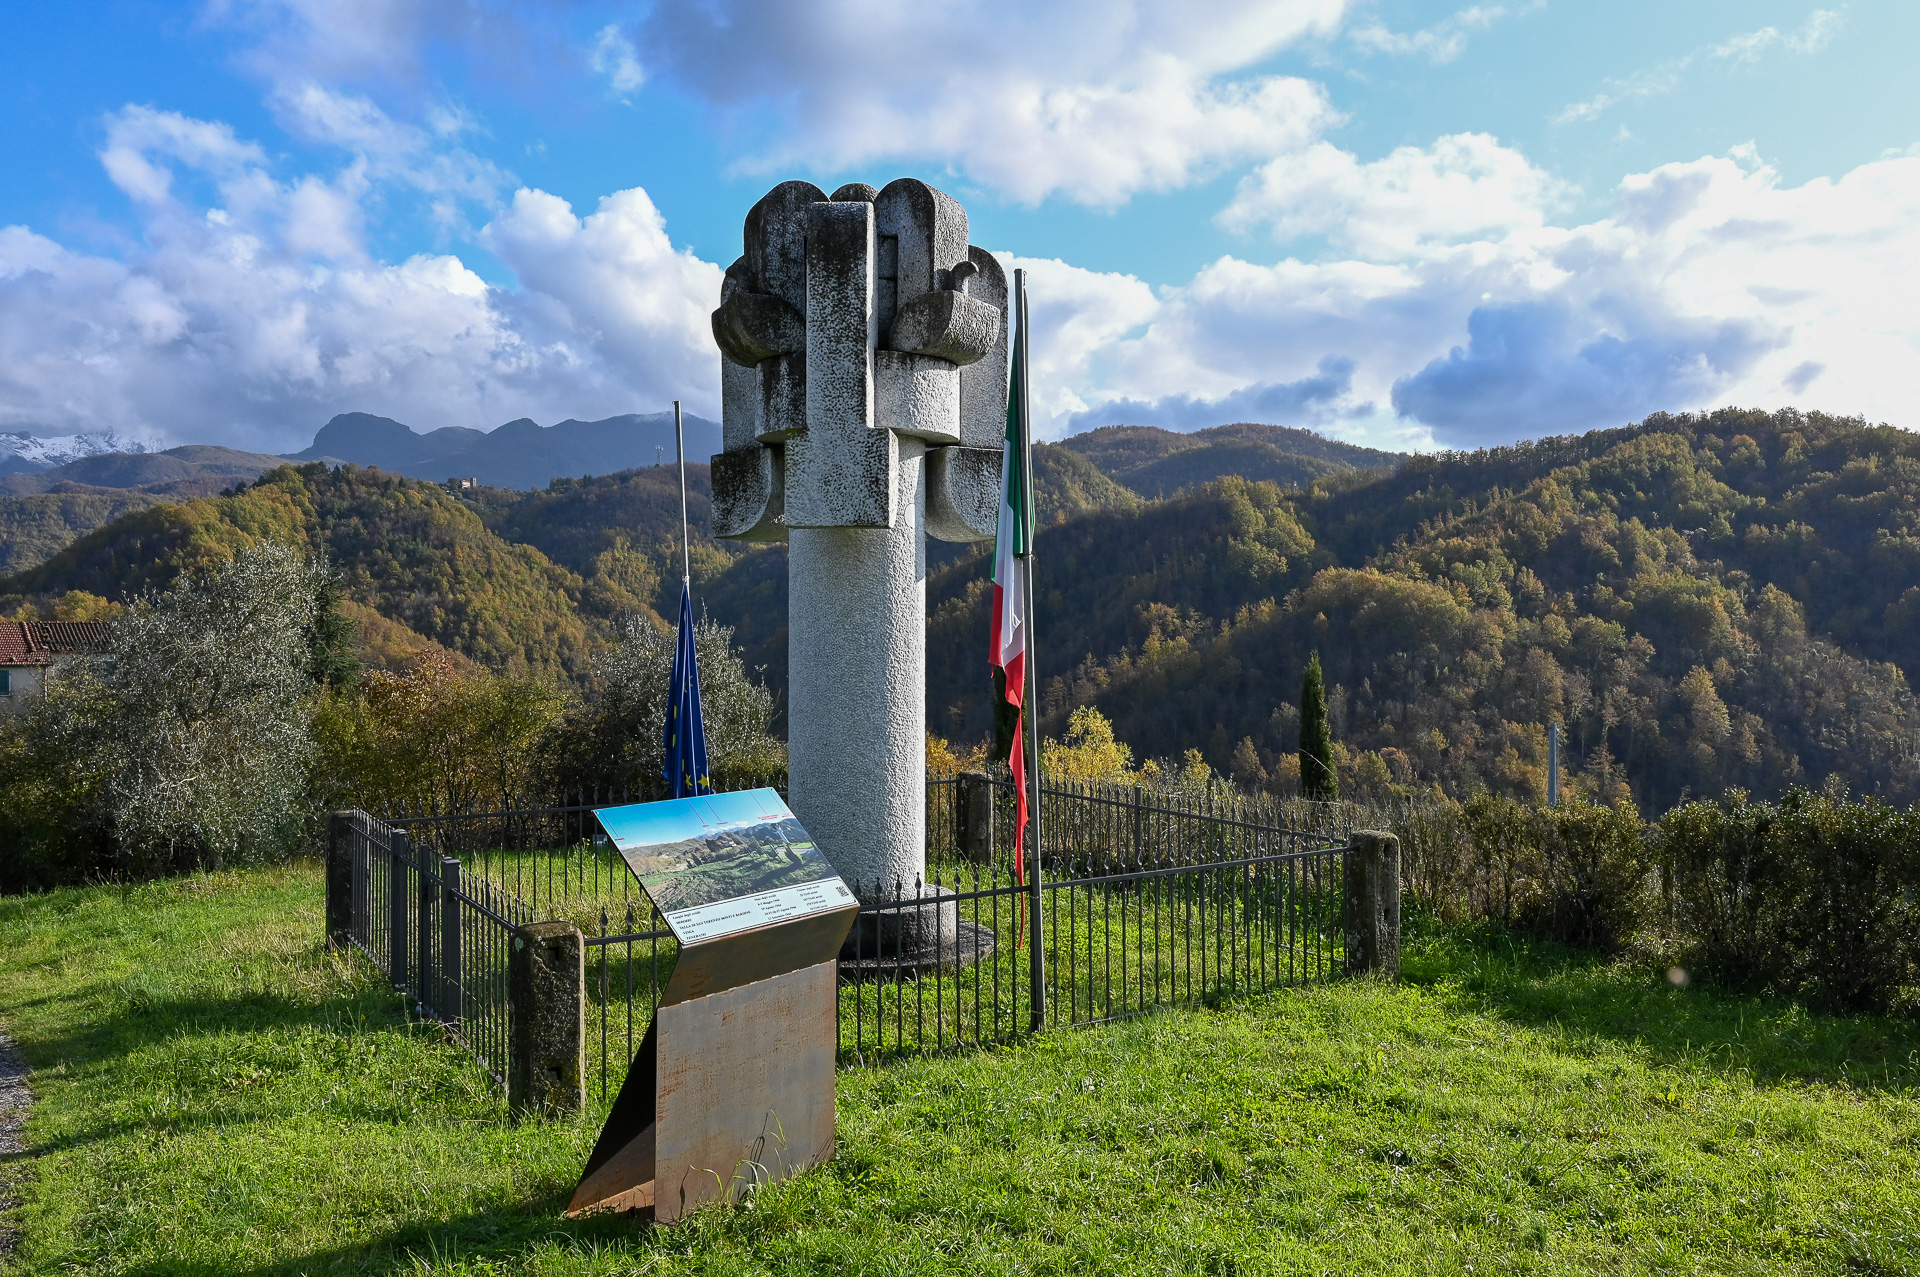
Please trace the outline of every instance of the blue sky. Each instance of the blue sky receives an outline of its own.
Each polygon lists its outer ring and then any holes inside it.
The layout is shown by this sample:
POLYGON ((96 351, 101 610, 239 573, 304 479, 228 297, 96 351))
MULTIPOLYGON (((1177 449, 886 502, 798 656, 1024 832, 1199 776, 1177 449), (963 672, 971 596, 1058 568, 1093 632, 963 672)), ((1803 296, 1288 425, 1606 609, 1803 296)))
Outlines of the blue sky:
POLYGON ((1049 435, 1122 420, 1189 427, 1267 419, 1392 447, 1476 446, 1727 403, 1816 407, 1920 424, 1920 319, 1920 97, 1910 86, 1920 7, 1909 3, 1347 3, 1342 0, 1223 0, 1212 6, 976 0, 934 6, 722 0, 524 5, 500 0, 236 0, 50 5, 3 0, 0 20, 0 427, 293 449, 334 411, 385 412, 419 428, 655 410, 674 397, 716 412, 718 364, 705 324, 747 208, 774 181, 928 178, 964 201, 975 241, 1032 272, 1036 402, 1049 435))
POLYGON ((596 815, 619 851, 623 852, 701 837, 716 830, 759 821, 778 820, 792 815, 773 789, 758 789, 631 805, 600 810, 596 815))

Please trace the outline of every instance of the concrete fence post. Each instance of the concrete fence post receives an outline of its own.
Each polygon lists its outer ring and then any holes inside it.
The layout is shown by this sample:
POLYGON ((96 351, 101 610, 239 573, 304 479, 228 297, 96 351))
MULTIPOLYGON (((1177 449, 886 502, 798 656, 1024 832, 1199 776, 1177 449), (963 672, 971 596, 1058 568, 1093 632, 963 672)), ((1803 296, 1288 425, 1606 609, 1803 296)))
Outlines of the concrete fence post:
POLYGON ((1349 973, 1375 975, 1397 981, 1400 973, 1400 849, 1397 835, 1374 831, 1354 831, 1345 860, 1345 899, 1347 918, 1347 964, 1349 973))
POLYGON ((350 946, 353 926, 353 857, 351 812, 335 811, 327 813, 325 839, 325 923, 327 948, 342 952, 350 946))
POLYGON ((954 839, 957 851, 964 858, 979 864, 991 861, 993 848, 993 793, 990 778, 985 772, 963 771, 956 777, 956 794, 954 808, 954 839))
POLYGON ((567 1115, 583 1108, 585 1099, 585 949, 583 933, 569 921, 549 921, 518 927, 510 944, 508 1099, 515 1117, 567 1115))

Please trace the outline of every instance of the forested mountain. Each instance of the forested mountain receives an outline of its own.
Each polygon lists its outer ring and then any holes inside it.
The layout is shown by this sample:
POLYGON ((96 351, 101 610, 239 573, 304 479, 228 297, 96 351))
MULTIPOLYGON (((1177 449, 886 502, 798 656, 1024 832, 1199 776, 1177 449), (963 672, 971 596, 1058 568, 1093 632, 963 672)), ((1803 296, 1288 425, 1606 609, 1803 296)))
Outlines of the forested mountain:
MULTIPOLYGON (((1538 793, 1543 786, 1545 723, 1564 720, 1575 778, 1605 792, 1624 779, 1649 807, 1735 785, 1766 792, 1840 773, 1858 787, 1900 797, 1920 797, 1919 717, 1904 672, 1920 668, 1920 437, 1817 414, 1720 412, 1702 418, 1657 416, 1635 427, 1482 452, 1413 458, 1394 471, 1337 476, 1299 492, 1230 479, 1131 515, 1090 515, 1040 535, 1039 663, 1054 729, 1070 704, 1095 703, 1138 751, 1164 755, 1197 744, 1214 766, 1252 780, 1286 770, 1297 730, 1291 706, 1307 656, 1321 652, 1337 736, 1386 775, 1538 793)), ((986 622, 977 567, 957 564, 931 585, 935 722, 963 739, 986 729, 969 652, 986 622)))
MULTIPOLYGON (((594 555, 613 546, 615 537, 646 545, 676 534, 677 504, 670 467, 674 449, 670 413, 541 426, 528 421, 511 422, 492 432, 452 426, 421 434, 392 419, 353 412, 337 416, 320 430, 312 447, 290 458, 195 444, 159 452, 109 452, 30 472, 0 474, 0 573, 25 571, 121 514, 171 500, 210 497, 292 460, 355 464, 427 480, 472 479, 484 511, 521 510, 499 529, 507 538, 537 545, 577 571, 591 575, 591 553, 584 560, 542 537, 550 508, 569 512, 550 516, 575 528, 574 548, 592 543, 594 555), (629 475, 656 472, 655 478, 611 501, 602 489, 624 490, 629 475), (658 494, 630 510, 621 504, 663 484, 658 494), (542 485, 555 485, 568 494, 555 503, 542 485)), ((1205 443, 1210 431, 1191 437, 1153 428, 1125 428, 1125 445, 1110 427, 1059 445, 1040 445, 1034 457, 1042 518, 1052 522, 1083 510, 1137 506, 1137 494, 1107 473, 1142 469, 1155 494, 1166 485, 1167 468, 1151 466, 1178 453, 1187 471, 1175 487, 1231 472, 1290 481, 1332 472, 1340 461, 1386 456, 1278 427, 1235 426, 1223 430, 1265 432, 1281 442, 1258 444, 1259 456, 1239 457, 1205 443), (1274 446, 1298 447, 1298 462, 1269 455, 1274 446)), ((690 483, 695 487, 696 527, 704 522, 706 459, 719 445, 718 427, 700 417, 686 417, 690 483)), ((936 545, 934 562, 947 563, 963 552, 936 545)))
POLYGON ((24 571, 57 553, 81 536, 125 514, 165 502, 210 496, 284 463, 280 458, 213 446, 187 446, 159 452, 106 452, 43 469, 0 475, 0 574, 24 571))
MULTIPOLYGON (((1545 724, 1565 722, 1569 781, 1606 794, 1630 791, 1650 808, 1735 785, 1767 793, 1834 774, 1887 796, 1920 797, 1920 713, 1907 686, 1920 654, 1920 437, 1819 414, 1723 412, 1486 451, 1415 457, 1383 470, 1327 444, 1333 470, 1299 487, 1229 475, 1156 500, 1128 487, 1162 483, 1172 462, 1222 457, 1271 438, 1238 426, 1170 447, 1157 430, 1113 429, 1038 449, 1038 661, 1049 732, 1078 704, 1097 705, 1139 755, 1169 757, 1198 746, 1214 768, 1253 783, 1286 783, 1297 742, 1293 703, 1307 657, 1320 652, 1348 770, 1371 782, 1538 792, 1544 783, 1545 724)), ((612 620, 628 610, 668 614, 678 596, 678 488, 671 465, 520 491, 448 488, 375 471, 314 465, 272 471, 242 493, 131 511, 0 588, 50 604, 68 589, 115 598, 268 534, 329 552, 371 644, 390 654, 430 640, 483 664, 579 679, 612 620)), ((962 742, 985 734, 986 547, 934 546, 929 555, 929 724, 962 742)), ((785 547, 713 543, 707 536, 707 471, 689 467, 696 603, 725 625, 785 700, 785 547)))
POLYGON ((33 570, 8 577, 0 587, 16 595, 52 597, 76 590, 114 600, 170 582, 182 569, 227 559, 239 548, 268 538, 328 555, 349 599, 416 634, 491 667, 557 675, 581 675, 590 661, 588 627, 580 608, 586 583, 530 547, 506 543, 488 531, 475 508, 441 487, 356 467, 333 468, 318 464, 277 469, 235 495, 164 504, 129 514, 83 537, 33 570))
POLYGON ((210 445, 188 445, 155 452, 114 452, 92 455, 43 470, 0 476, 0 494, 19 495, 71 490, 78 486, 96 490, 132 490, 154 491, 170 485, 197 482, 228 486, 239 480, 249 480, 285 462, 277 456, 210 445))
POLYGON ((1389 467, 1403 459, 1403 455, 1342 443, 1299 428, 1239 422, 1188 433, 1143 426, 1106 426, 1063 440, 1059 446, 1087 458, 1102 473, 1137 495, 1157 499, 1228 475, 1298 487, 1345 471, 1389 467))
POLYGON ((60 552, 81 536, 124 515, 175 499, 137 489, 105 492, 92 489, 0 498, 0 574, 24 571, 60 552))

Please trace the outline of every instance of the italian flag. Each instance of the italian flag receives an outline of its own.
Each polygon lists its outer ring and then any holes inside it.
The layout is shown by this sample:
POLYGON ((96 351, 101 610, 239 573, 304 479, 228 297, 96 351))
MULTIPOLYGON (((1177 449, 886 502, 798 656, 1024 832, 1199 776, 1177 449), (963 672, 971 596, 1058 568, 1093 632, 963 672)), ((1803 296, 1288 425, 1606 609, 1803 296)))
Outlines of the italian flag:
POLYGON ((1024 321, 1015 336, 1009 392, 993 578, 990 659, 997 696, 996 720, 1011 722, 1011 747, 1008 754, 1016 794, 1014 871, 1016 881, 1024 883, 1024 836, 1028 820, 1028 797, 1022 721, 1029 645, 1028 582, 1033 525, 1026 456, 1027 423, 1024 419, 1025 336, 1024 321))

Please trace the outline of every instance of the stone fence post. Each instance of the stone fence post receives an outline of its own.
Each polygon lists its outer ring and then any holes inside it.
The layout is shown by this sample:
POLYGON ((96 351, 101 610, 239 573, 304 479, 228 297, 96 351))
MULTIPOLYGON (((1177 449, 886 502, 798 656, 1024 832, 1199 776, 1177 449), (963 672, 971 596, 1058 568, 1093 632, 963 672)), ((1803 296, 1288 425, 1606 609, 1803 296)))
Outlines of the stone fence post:
POLYGON ((327 948, 334 951, 344 951, 350 947, 353 921, 352 836, 351 811, 335 811, 327 813, 325 841, 325 925, 327 948))
POLYGON ((990 778, 986 772, 964 771, 957 775, 954 811, 954 838, 957 851, 964 858, 979 864, 991 861, 993 846, 993 793, 990 778))
POLYGON ((1400 850, 1397 835, 1374 831, 1355 831, 1351 836, 1345 863, 1345 900, 1347 919, 1347 965, 1350 973, 1375 975, 1397 981, 1400 973, 1400 850))
POLYGON ((568 1115, 583 1108, 585 1099, 585 949, 583 933, 569 921, 548 921, 519 927, 512 938, 509 962, 509 1030, 508 1095, 510 1109, 516 1117, 568 1115))

